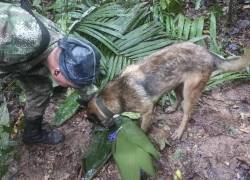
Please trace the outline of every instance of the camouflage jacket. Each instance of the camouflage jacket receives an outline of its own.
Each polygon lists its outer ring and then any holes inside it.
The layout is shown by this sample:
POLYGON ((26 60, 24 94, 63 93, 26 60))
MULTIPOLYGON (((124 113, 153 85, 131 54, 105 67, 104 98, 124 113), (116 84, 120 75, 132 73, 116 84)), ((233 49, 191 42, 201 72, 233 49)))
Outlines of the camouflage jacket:
POLYGON ((24 73, 45 60, 50 52, 56 44, 56 42, 64 36, 64 34, 53 22, 46 18, 36 13, 35 12, 36 17, 40 19, 47 28, 49 32, 50 36, 50 41, 49 46, 46 51, 37 57, 27 62, 28 58, 39 47, 41 40, 41 31, 36 19, 18 4, 12 4, 0 2, 0 71, 6 72, 6 65, 13 68, 8 68, 8 72, 17 73, 24 73))
MULTIPOLYGON (((58 40, 62 38, 65 35, 53 22, 37 13, 35 15, 47 28, 49 32, 50 36, 50 42, 48 48, 40 55, 32 60, 28 60, 28 57, 39 47, 42 35, 41 31, 36 19, 30 14, 25 10, 21 8, 19 3, 6 3, 0 2, 0 76, 0 80, 8 74, 11 78, 17 76, 21 75, 30 76, 36 75, 37 76, 42 76, 51 77, 47 67, 45 65, 46 59, 49 54, 57 45, 58 40), (6 71, 6 66, 10 67, 6 71)), ((79 89, 78 90, 81 95, 82 99, 88 99, 92 93, 97 91, 97 87, 92 84, 92 85, 79 89)))

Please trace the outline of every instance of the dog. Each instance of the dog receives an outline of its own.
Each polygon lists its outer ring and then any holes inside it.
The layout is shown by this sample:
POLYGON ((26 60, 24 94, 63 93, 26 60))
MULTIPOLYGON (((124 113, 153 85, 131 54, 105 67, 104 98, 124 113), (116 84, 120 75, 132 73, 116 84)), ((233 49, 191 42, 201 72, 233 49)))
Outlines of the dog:
POLYGON ((112 126, 112 115, 127 111, 136 112, 140 112, 142 116, 141 123, 141 127, 144 131, 148 130, 151 124, 153 110, 160 97, 173 89, 176 94, 176 101, 172 108, 174 112, 182 102, 183 114, 182 120, 178 128, 171 137, 174 139, 180 139, 190 118, 194 106, 197 102, 212 73, 217 70, 222 72, 231 71, 238 71, 250 64, 250 53, 229 61, 224 60, 208 51, 207 49, 203 47, 190 42, 184 42, 182 43, 174 44, 166 47, 146 57, 134 64, 126 67, 114 80, 110 81, 104 89, 97 95, 92 98, 88 104, 87 109, 87 115, 89 119, 96 120, 104 126, 108 127, 112 126))

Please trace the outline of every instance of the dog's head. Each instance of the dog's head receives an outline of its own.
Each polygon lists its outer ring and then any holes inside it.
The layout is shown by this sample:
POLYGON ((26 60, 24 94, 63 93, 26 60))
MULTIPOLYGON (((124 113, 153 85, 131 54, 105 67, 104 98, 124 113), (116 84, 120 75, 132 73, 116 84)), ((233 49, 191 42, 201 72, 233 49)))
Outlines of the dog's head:
POLYGON ((94 96, 89 102, 87 108, 87 116, 89 120, 97 124, 99 124, 105 127, 111 127, 113 124, 112 120, 113 114, 109 109, 108 111, 108 109, 103 102, 103 100, 96 96, 94 96))

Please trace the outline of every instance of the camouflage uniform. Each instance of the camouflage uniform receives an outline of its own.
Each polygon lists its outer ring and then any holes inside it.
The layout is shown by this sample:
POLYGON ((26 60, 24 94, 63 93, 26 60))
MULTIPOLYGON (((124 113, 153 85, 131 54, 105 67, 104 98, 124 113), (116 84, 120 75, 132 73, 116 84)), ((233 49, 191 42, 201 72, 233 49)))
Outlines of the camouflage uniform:
MULTIPOLYGON (((52 83, 49 71, 45 64, 48 55, 57 45, 57 41, 63 37, 64 33, 58 29, 53 22, 38 14, 35 16, 40 19, 47 28, 50 35, 50 41, 49 46, 46 51, 34 59, 30 60, 28 59, 29 55, 37 49, 41 40, 41 31, 37 22, 36 19, 25 10, 21 8, 19 4, 9 4, 0 2, 0 72, 1 78, 7 75, 11 75, 11 77, 19 80, 22 87, 25 92, 27 100, 24 113, 26 118, 30 120, 36 120, 42 116, 48 103, 48 101, 52 91, 52 83)), ((81 90, 83 96, 93 89, 94 85, 92 85, 81 90)))

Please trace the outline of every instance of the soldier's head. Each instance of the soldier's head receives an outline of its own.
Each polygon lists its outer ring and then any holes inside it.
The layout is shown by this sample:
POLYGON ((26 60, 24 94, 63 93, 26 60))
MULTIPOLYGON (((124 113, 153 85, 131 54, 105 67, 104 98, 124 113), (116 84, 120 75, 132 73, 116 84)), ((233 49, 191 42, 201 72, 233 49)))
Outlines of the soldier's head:
POLYGON ((79 40, 74 38, 65 38, 58 41, 58 47, 54 48, 48 56, 47 61, 48 67, 51 73, 54 80, 60 85, 64 87, 83 87, 90 84, 94 81, 99 70, 101 55, 97 48, 92 44, 84 39, 79 40))

